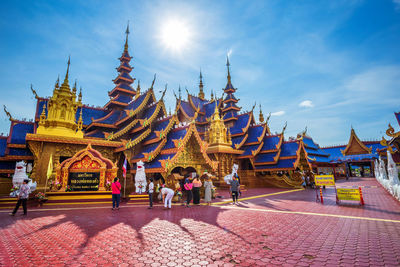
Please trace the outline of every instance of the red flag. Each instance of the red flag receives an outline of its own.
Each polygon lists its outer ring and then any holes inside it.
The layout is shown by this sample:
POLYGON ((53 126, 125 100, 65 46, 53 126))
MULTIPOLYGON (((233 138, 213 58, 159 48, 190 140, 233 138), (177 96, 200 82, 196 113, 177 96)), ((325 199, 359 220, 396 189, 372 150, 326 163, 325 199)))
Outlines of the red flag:
POLYGON ((127 168, 127 160, 125 157, 124 163, 122 167, 123 175, 124 178, 126 178, 127 168))

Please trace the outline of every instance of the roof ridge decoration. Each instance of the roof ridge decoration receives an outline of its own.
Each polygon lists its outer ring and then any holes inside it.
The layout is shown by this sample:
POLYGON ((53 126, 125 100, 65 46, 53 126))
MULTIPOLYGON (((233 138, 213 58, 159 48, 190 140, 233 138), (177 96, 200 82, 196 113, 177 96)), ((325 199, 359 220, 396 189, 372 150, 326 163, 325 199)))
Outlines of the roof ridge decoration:
POLYGON ((16 120, 12 117, 12 116, 7 110, 6 106, 4 105, 3 104, 3 109, 6 114, 11 122, 14 121, 16 120))
POLYGON ((170 169, 179 157, 185 146, 190 139, 190 138, 193 134, 198 143, 200 147, 200 152, 202 153, 203 157, 208 165, 215 171, 216 170, 218 166, 218 162, 216 161, 212 161, 209 157, 207 153, 208 143, 202 140, 196 128, 195 124, 190 124, 188 129, 184 137, 179 139, 173 139, 173 141, 177 150, 176 149, 176 153, 170 160, 169 158, 165 160, 160 160, 162 167, 166 170, 170 169))
POLYGON ((400 131, 396 133, 394 129, 389 122, 388 127, 388 129, 386 131, 386 135, 390 136, 388 137, 396 138, 400 136, 400 131))
POLYGON ((35 99, 39 99, 39 97, 35 90, 34 91, 33 86, 31 83, 30 88, 31 90, 35 98, 35 99))
POLYGON ((167 135, 173 127, 175 123, 178 123, 178 120, 174 114, 170 120, 170 121, 166 127, 165 128, 165 129, 158 131, 154 131, 156 135, 159 139, 166 139, 167 135))
POLYGON ((144 158, 143 156, 143 158, 145 162, 149 162, 156 158, 161 151, 165 144, 166 144, 167 140, 165 137, 164 139, 162 139, 160 143, 153 151, 146 153, 147 152, 143 153, 144 158))
POLYGON ((344 150, 341 150, 341 152, 343 156, 352 155, 357 155, 350 152, 350 155, 349 152, 350 148, 351 150, 352 144, 357 144, 361 149, 362 150, 366 151, 368 153, 359 153, 362 154, 371 154, 372 150, 372 148, 369 148, 364 145, 360 140, 356 134, 353 128, 351 128, 351 132, 348 144, 344 150))
POLYGON ((139 143, 147 137, 151 132, 151 128, 147 128, 144 132, 135 139, 127 142, 126 141, 124 142, 123 140, 124 148, 127 149, 131 148, 139 143))
POLYGON ((145 126, 150 125, 157 116, 160 110, 163 109, 165 115, 165 113, 166 113, 164 105, 162 101, 158 101, 158 104, 157 102, 156 107, 153 113, 149 118, 145 119, 139 119, 140 124, 144 127, 147 127, 145 126))
POLYGON ((126 113, 128 118, 130 118, 134 116, 142 110, 146 105, 150 97, 153 92, 153 91, 149 89, 149 90, 146 91, 146 95, 141 104, 134 110, 124 110, 126 113))
POLYGON ((240 143, 239 144, 235 144, 235 149, 237 149, 241 148, 246 141, 248 137, 248 135, 249 134, 245 133, 244 137, 240 143))
POLYGON ((120 130, 115 133, 110 133, 104 132, 105 139, 110 141, 119 137, 123 135, 128 132, 131 128, 135 126, 139 121, 138 119, 135 119, 127 125, 127 126, 120 130))

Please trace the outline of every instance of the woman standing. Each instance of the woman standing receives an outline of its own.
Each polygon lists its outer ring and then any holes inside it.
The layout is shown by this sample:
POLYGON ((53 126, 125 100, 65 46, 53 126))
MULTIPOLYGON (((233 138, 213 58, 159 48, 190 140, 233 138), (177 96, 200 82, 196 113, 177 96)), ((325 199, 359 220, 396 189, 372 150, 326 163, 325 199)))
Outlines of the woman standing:
POLYGON ((120 197, 121 183, 120 185, 119 180, 116 176, 114 179, 114 181, 111 186, 112 190, 112 200, 113 206, 112 210, 116 210, 115 209, 119 210, 120 197))
POLYGON ((187 207, 190 207, 190 201, 191 201, 193 196, 192 192, 193 184, 188 177, 187 179, 186 177, 185 181, 184 188, 186 192, 187 195, 186 204, 187 207))
POLYGON ((198 205, 200 204, 200 189, 202 185, 202 182, 200 180, 198 175, 196 173, 196 176, 193 181, 193 204, 198 205))
POLYGON ((210 205, 211 205, 212 190, 213 186, 212 182, 210 177, 207 177, 206 181, 204 182, 205 194, 204 201, 210 205))

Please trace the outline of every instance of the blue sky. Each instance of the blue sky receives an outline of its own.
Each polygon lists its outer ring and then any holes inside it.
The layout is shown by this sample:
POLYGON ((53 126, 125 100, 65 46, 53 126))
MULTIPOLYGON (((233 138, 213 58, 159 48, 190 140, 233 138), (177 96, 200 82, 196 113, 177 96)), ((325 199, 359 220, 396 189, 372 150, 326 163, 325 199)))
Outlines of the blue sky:
MULTIPOLYGON (((393 112, 400 110, 400 0, 355 1, 346 0, 342 1, 3 1, 0 13, 0 79, 1 105, 5 104, 12 115, 17 118, 34 118, 35 101, 29 89, 31 82, 40 96, 50 96, 58 75, 64 77, 68 55, 71 55, 70 80, 78 79, 78 86, 82 86, 84 103, 102 107, 108 100, 107 92, 113 88, 112 80, 116 77, 116 67, 123 48, 126 23, 130 21, 129 45, 134 69, 131 75, 141 81, 142 88, 148 88, 155 72, 157 93, 168 83, 169 90, 166 96, 167 108, 175 105, 172 89, 177 90, 178 86, 187 87, 191 93, 197 94, 199 69, 203 72, 206 96, 213 90, 220 96, 226 83, 226 53, 230 54, 232 81, 237 90, 236 95, 243 110, 250 110, 254 103, 261 104, 265 116, 271 111, 270 129, 279 133, 287 120, 288 124, 286 136, 294 136, 307 126, 309 134, 322 146, 347 143, 352 125, 361 139, 380 139, 390 122, 398 128, 393 112), (178 51, 169 49, 161 39, 163 26, 170 20, 180 21, 187 27, 190 37, 184 48, 178 51)), ((8 133, 9 125, 6 115, 2 112, 0 116, 0 132, 8 133)))

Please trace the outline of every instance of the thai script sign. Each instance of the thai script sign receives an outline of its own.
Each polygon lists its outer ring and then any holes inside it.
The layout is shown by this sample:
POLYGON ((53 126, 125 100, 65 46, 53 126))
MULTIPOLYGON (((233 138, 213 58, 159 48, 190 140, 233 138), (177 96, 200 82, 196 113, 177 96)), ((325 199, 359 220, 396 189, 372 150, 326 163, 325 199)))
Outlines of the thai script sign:
POLYGON ((340 188, 339 188, 337 188, 337 195, 339 200, 344 200, 357 201, 361 201, 360 193, 359 189, 340 188))
POLYGON ((100 173, 98 172, 73 172, 69 174, 70 183, 70 187, 72 191, 97 191, 99 187, 99 179, 100 173))
POLYGON ((335 186, 335 180, 333 175, 316 175, 315 178, 315 185, 318 186, 335 186))

